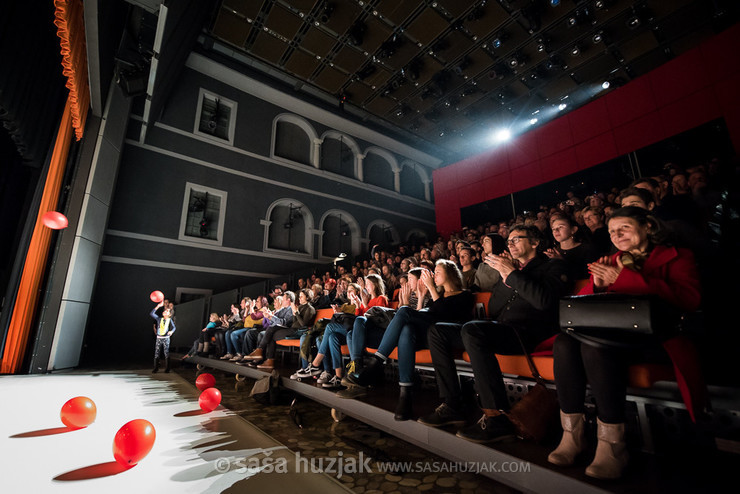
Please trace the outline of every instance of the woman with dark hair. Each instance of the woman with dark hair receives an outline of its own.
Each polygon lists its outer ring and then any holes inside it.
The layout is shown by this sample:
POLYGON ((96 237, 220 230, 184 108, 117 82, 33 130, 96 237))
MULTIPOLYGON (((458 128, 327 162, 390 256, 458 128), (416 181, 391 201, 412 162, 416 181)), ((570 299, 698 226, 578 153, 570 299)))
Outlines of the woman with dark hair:
POLYGON ((595 260, 598 256, 589 242, 582 242, 578 224, 569 216, 564 214, 560 214, 553 217, 550 222, 550 225, 554 239, 557 244, 555 247, 547 249, 544 253, 550 258, 559 258, 564 260, 568 266, 569 271, 572 279, 585 279, 589 277, 587 265, 595 260))
MULTIPOLYGON (((554 370, 561 412, 561 422, 564 432, 559 446, 547 457, 550 462, 559 465, 572 465, 577 455, 585 449, 584 406, 586 383, 590 385, 597 407, 597 445, 594 460, 586 469, 586 475, 596 478, 611 479, 620 477, 629 459, 624 439, 627 366, 633 361, 673 361, 679 387, 692 419, 704 403, 705 392, 693 343, 684 336, 672 336, 630 349, 591 346, 565 334, 559 334, 554 345, 554 370)), ((614 212, 608 222, 609 235, 618 252, 611 256, 606 256, 589 265, 591 280, 580 294, 591 294, 600 292, 656 295, 676 308, 676 312, 697 310, 700 304, 699 278, 693 254, 690 250, 663 244, 658 236, 659 224, 647 210, 637 207, 623 207, 614 212)))
MULTIPOLYGON (((500 274, 483 261, 478 266, 475 273, 474 286, 478 291, 490 292, 495 284, 499 282, 500 278, 500 274)), ((483 250, 481 257, 483 258, 487 255, 492 254, 499 255, 507 249, 506 240, 500 235, 496 233, 489 233, 482 237, 481 242, 483 250)))
POLYGON ((470 319, 474 300, 471 292, 462 289, 462 274, 452 261, 440 259, 436 263, 433 275, 428 269, 421 273, 420 282, 426 286, 432 299, 427 310, 417 310, 410 307, 401 307, 386 329, 376 352, 368 365, 358 374, 348 374, 347 379, 352 385, 367 386, 382 379, 384 366, 388 357, 394 348, 398 347, 398 362, 400 395, 394 418, 398 420, 409 420, 412 414, 412 391, 415 362, 415 351, 426 347, 426 333, 429 327, 437 322, 444 321, 452 322, 470 319))

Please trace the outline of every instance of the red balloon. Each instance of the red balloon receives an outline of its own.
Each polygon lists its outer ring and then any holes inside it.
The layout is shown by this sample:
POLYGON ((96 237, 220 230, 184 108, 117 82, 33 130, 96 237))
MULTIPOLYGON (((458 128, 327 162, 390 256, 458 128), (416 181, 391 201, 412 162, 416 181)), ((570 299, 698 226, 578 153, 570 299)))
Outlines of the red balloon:
POLYGON ((150 298, 153 302, 158 303, 163 301, 164 299, 164 295, 161 291, 157 290, 155 290, 150 294, 150 298))
POLYGON ((221 400, 221 393, 216 387, 212 387, 207 389, 202 392, 199 398, 199 405, 202 410, 209 412, 215 409, 220 404, 221 400))
POLYGON ((42 217, 42 221, 44 225, 52 229, 56 230, 66 228, 68 225, 68 220, 65 215, 56 211, 47 211, 42 217))
POLYGON ((211 388, 215 386, 215 380, 214 376, 208 373, 203 373, 198 376, 195 383, 196 387, 201 391, 211 388))
POLYGON ((149 421, 142 419, 136 419, 127 423, 119 429, 114 438, 113 445, 113 454, 116 461, 123 466, 131 466, 135 465, 145 457, 151 450, 154 444, 156 436, 156 432, 154 427, 149 421))
POLYGON ((85 427, 95 422, 97 411, 95 403, 89 397, 80 396, 68 400, 62 407, 60 412, 61 420, 67 427, 76 429, 85 427))

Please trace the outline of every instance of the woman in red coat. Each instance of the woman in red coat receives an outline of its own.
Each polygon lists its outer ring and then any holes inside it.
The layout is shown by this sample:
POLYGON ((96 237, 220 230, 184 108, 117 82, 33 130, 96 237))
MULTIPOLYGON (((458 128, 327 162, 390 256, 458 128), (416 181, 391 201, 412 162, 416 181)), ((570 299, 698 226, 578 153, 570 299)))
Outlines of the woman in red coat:
MULTIPOLYGON (((681 336, 631 351, 615 348, 601 348, 582 343, 569 335, 560 334, 554 343, 554 369, 563 429, 561 444, 548 457, 549 462, 560 465, 572 465, 577 455, 585 449, 584 428, 584 407, 586 383, 590 384, 597 408, 597 431, 598 441, 594 460, 585 471, 587 475, 598 478, 617 478, 621 476, 628 459, 624 438, 625 409, 628 365, 636 359, 646 360, 672 361, 685 401, 690 395, 688 388, 696 388, 693 399, 701 394, 698 368, 690 342, 681 336)), ((612 242, 619 251, 611 257, 604 257, 589 265, 590 283, 579 293, 588 294, 603 292, 656 295, 682 311, 695 311, 700 305, 699 277, 693 254, 690 250, 662 245, 658 239, 658 223, 645 209, 634 207, 623 207, 614 212, 608 221, 608 231, 612 242)), ((694 406, 688 402, 687 406, 693 418, 694 406)))

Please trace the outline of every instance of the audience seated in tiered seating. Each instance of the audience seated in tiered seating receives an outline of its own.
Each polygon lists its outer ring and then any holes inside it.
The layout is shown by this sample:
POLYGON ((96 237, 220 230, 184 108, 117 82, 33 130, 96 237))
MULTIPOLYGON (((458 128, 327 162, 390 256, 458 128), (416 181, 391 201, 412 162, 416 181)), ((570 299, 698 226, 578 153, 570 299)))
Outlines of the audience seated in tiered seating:
MULTIPOLYGON (((701 265, 710 266, 709 221, 721 197, 715 168, 703 165, 684 170, 669 166, 665 175, 639 179, 620 191, 616 186, 582 199, 569 190, 564 201, 511 219, 491 221, 421 245, 401 245, 393 249, 374 244, 369 259, 356 259, 337 266, 337 272, 316 273, 296 281, 301 303, 297 307, 286 287, 277 286, 269 296, 278 304, 274 313, 259 299, 251 310, 264 316, 268 331, 259 345, 242 354, 260 368, 270 371, 274 364, 275 341, 303 326, 316 329, 312 336, 302 337, 301 368, 292 377, 316 377, 322 387, 339 390, 340 396, 353 397, 368 391, 366 386, 382 378, 382 367, 391 355, 397 356, 401 393, 395 416, 399 421, 413 418, 411 393, 416 352, 429 349, 442 403, 435 412, 418 420, 431 426, 464 425, 460 389, 454 361, 461 349, 472 366, 483 415, 477 423, 461 429, 458 436, 477 442, 490 442, 514 435, 506 415, 509 405, 501 376, 526 349, 546 364, 542 375, 556 378, 564 437, 549 459, 555 464, 570 464, 583 447, 583 409, 585 382, 592 384, 597 407, 599 440, 596 457, 585 473, 595 477, 619 477, 626 462, 623 434, 626 366, 645 357, 696 363, 690 342, 670 340, 645 355, 625 356, 596 351, 558 333, 557 300, 570 292, 573 281, 585 286, 583 293, 606 291, 658 294, 686 311, 698 308, 700 297, 693 253, 701 265), (333 307, 333 313, 342 312, 341 304, 355 304, 356 312, 342 324, 339 316, 329 324, 310 321, 310 310, 333 307), (399 307, 388 326, 374 324, 364 313, 372 306, 399 307), (472 292, 483 292, 489 301, 487 321, 474 316, 472 292), (661 225, 675 248, 652 237, 661 225), (638 257, 637 268, 621 262, 627 251, 638 257), (350 364, 343 380, 343 358, 349 353, 350 364), (364 350, 377 348, 371 357, 364 350)), ((239 328, 226 331, 226 350, 230 358, 238 357, 239 328)), ((699 382, 691 367, 686 388, 699 382)), ((257 334, 262 328, 245 332, 257 334)))

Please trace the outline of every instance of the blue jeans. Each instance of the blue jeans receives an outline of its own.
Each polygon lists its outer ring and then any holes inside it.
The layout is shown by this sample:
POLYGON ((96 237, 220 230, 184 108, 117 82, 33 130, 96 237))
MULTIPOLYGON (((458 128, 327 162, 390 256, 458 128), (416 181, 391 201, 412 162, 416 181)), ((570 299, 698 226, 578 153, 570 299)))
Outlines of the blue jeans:
POLYGON ((225 340, 227 353, 234 355, 240 353, 238 349, 240 348, 239 341, 239 337, 245 333, 249 328, 241 328, 239 329, 231 330, 227 331, 225 340))
POLYGON ((434 321, 429 312, 422 312, 406 307, 400 307, 393 319, 386 329, 376 354, 385 359, 397 346, 398 350, 398 359, 399 381, 401 385, 412 385, 415 365, 415 355, 417 339, 427 332, 429 327, 434 321))
POLYGON ((342 357, 341 348, 342 344, 346 342, 347 331, 340 323, 330 322, 325 328, 322 340, 319 347, 318 353, 324 354, 324 368, 328 371, 342 367, 342 357))
POLYGON ((377 347, 382 339, 384 329, 376 326, 364 316, 360 316, 355 319, 352 331, 347 333, 346 338, 350 353, 350 359, 356 361, 362 358, 366 346, 377 347))

